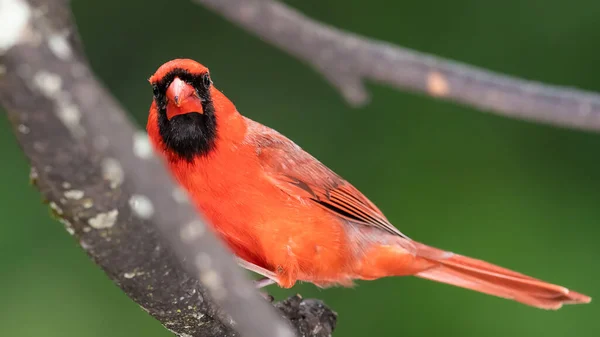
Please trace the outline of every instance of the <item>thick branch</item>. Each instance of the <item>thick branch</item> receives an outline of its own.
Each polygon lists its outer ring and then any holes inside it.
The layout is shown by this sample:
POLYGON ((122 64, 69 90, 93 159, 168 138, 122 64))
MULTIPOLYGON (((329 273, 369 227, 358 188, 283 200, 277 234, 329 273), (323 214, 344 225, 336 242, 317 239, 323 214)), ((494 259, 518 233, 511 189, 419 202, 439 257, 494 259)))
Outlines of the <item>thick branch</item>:
POLYGON ((397 88, 426 94, 439 98, 461 103, 509 117, 586 130, 600 131, 600 95, 568 88, 548 85, 507 76, 411 50, 346 32, 313 20, 286 5, 273 0, 192 0, 219 13, 247 30, 316 68, 334 85, 351 104, 364 104, 368 99, 368 94, 363 85, 363 80, 370 80, 391 85, 397 88))
POLYGON ((81 54, 66 1, 22 0, 6 0, 0 10, 0 31, 0 101, 7 110, 20 144, 32 164, 32 177, 56 215, 87 252, 128 295, 170 330, 181 336, 231 336, 236 334, 229 326, 247 337, 292 336, 291 331, 281 317, 282 312, 290 318, 296 328, 306 336, 329 336, 335 324, 335 315, 320 303, 293 298, 277 305, 283 310, 278 312, 261 298, 228 252, 189 203, 185 192, 176 186, 160 160, 154 156, 145 134, 135 128, 117 102, 95 79, 81 54))

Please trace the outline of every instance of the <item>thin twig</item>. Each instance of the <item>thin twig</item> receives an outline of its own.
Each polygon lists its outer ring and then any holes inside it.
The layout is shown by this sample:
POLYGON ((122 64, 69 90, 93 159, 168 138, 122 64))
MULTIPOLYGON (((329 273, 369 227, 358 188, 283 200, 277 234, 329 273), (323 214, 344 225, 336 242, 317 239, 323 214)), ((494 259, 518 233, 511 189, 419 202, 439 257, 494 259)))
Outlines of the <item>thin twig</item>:
POLYGON ((211 9, 268 42, 311 65, 339 90, 348 102, 354 105, 367 103, 369 96, 363 84, 364 79, 391 85, 397 88, 427 94, 438 98, 461 103, 505 116, 578 129, 600 131, 600 95, 570 88, 549 85, 499 74, 490 71, 456 62, 343 31, 311 19, 286 5, 273 0, 192 0, 211 9))
MULTIPOLYGON (((32 164, 32 178, 48 200, 55 214, 89 254, 127 294, 177 335, 206 336, 235 335, 230 326, 245 337, 292 336, 292 332, 279 313, 262 299, 228 252, 188 201, 186 193, 176 185, 159 158, 154 155, 146 135, 133 126, 123 109, 97 81, 90 70, 81 51, 67 1, 31 0, 2 0, 0 10, 0 101, 8 112, 20 144, 32 164)), ((316 302, 305 302, 314 312, 307 312, 296 302, 279 304, 297 315, 302 311, 312 316, 313 323, 293 316, 294 326, 301 331, 309 325, 320 333, 306 335, 328 336, 335 325, 335 315, 316 302)))

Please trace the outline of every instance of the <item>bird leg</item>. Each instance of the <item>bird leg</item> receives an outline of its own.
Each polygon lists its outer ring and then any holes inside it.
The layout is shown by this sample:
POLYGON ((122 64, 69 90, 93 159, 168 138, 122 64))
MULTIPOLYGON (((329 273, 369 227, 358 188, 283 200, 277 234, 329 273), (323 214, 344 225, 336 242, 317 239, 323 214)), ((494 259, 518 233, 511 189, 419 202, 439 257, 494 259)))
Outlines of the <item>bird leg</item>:
MULTIPOLYGON (((237 263, 242 267, 246 269, 261 275, 264 277, 254 281, 256 288, 258 289, 277 283, 276 279, 277 277, 275 273, 249 262, 239 258, 240 257, 236 257, 237 263)), ((259 292, 263 298, 270 302, 274 301, 274 297, 265 292, 259 291, 259 292)))
POLYGON ((271 279, 267 277, 263 277, 263 278, 254 281, 256 288, 259 289, 269 285, 271 285, 276 283, 276 281, 271 279))

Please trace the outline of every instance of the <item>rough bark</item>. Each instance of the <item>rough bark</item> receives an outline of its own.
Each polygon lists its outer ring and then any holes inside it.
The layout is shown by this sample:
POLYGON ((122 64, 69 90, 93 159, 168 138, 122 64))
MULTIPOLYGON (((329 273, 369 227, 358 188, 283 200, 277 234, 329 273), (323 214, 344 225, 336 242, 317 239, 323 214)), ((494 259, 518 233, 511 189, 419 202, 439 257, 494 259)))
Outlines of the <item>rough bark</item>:
POLYGON ((368 80, 389 85, 399 89, 425 94, 436 98, 455 102, 508 117, 582 130, 600 131, 600 95, 572 88, 548 85, 501 74, 486 70, 344 31, 311 19, 281 2, 273 0, 191 0, 220 14, 241 27, 311 66, 326 78, 352 106, 368 103, 369 95, 363 83, 368 80))

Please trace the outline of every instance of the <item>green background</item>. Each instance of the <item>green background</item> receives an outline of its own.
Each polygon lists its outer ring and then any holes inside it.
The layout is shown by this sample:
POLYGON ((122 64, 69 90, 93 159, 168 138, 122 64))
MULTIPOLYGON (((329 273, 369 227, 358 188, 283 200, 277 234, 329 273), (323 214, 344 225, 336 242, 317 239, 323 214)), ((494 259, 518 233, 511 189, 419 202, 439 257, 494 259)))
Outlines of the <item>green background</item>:
MULTIPOLYGON (((191 57, 210 67, 215 84, 231 98, 243 114, 279 130, 361 189, 406 234, 425 243, 488 260, 580 291, 594 297, 599 296, 600 262, 600 208, 600 135, 506 119, 453 104, 369 83, 373 101, 363 108, 351 109, 325 80, 310 68, 201 7, 184 0, 78 1, 73 6, 86 51, 97 74, 143 126, 151 99, 147 78, 166 60, 178 57, 191 57)), ((540 81, 600 91, 600 1, 523 0, 491 1, 476 0, 426 1, 293 0, 287 2, 312 17, 353 32, 498 71, 540 81)), ((58 222, 52 221, 36 190, 28 184, 28 166, 4 118, 0 118, 0 149, 4 158, 0 171, 2 222, 0 226, 0 336, 148 336, 170 336, 165 329, 133 303, 91 262, 58 222)), ((600 309, 596 302, 583 306, 569 306, 556 312, 530 308, 520 304, 407 276, 360 283, 353 289, 338 288, 321 290, 305 283, 290 290, 268 289, 279 299, 297 292, 307 297, 320 297, 340 314, 336 336, 352 337, 375 333, 379 336, 516 336, 575 337, 600 336, 600 309)))

